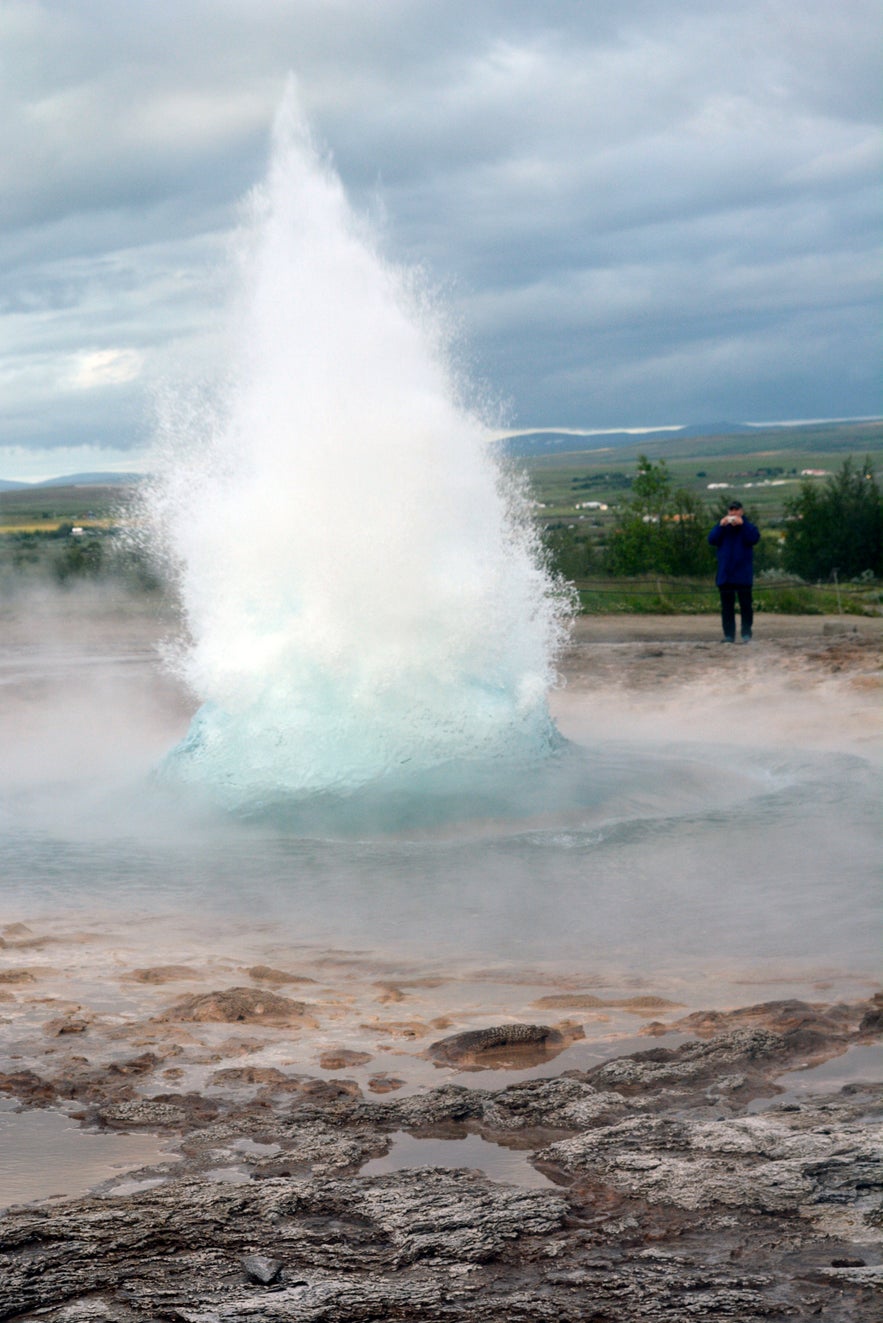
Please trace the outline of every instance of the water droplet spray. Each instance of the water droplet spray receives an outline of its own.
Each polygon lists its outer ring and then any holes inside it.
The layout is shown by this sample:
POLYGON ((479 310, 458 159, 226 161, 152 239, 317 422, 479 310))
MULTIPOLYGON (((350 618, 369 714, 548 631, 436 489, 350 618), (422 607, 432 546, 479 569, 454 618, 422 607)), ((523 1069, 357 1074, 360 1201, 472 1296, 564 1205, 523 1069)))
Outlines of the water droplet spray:
POLYGON ((174 571, 189 639, 176 664, 201 705, 185 740, 168 756, 162 775, 199 786, 231 808, 351 793, 361 787, 423 785, 435 775, 468 780, 470 768, 515 767, 546 756, 558 739, 545 702, 571 604, 545 568, 524 490, 502 472, 486 423, 461 400, 440 316, 429 306, 413 276, 386 261, 366 224, 350 207, 337 174, 315 145, 291 87, 277 115, 269 174, 250 199, 250 218, 241 235, 240 290, 230 318, 231 363, 209 406, 179 414, 162 441, 163 461, 147 502, 174 571))

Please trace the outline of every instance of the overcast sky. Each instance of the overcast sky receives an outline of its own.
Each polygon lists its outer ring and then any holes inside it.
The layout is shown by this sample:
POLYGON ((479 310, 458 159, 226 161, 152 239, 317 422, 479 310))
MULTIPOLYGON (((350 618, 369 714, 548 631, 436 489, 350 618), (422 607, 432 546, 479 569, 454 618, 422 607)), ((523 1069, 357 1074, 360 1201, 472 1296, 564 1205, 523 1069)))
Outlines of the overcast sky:
POLYGON ((879 415, 880 51, 883 14, 876 0, 396 0, 0 0, 0 478, 37 478, 86 468, 139 467, 149 442, 155 387, 175 369, 206 356, 219 315, 225 245, 244 195, 263 176, 274 112, 292 71, 318 140, 328 148, 354 205, 381 218, 387 255, 438 283, 467 344, 475 376, 508 406, 512 426, 634 427, 719 420, 772 420, 879 415))

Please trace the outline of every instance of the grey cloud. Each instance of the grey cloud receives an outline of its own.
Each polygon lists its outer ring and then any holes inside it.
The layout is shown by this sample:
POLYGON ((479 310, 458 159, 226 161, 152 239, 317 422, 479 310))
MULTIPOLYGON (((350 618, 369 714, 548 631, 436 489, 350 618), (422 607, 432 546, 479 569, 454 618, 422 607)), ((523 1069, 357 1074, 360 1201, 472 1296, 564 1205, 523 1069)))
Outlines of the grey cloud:
POLYGON ((881 402, 870 343, 880 216, 873 192, 879 170, 877 5, 862 0, 756 0, 710 7, 705 0, 546 0, 371 0, 155 0, 148 8, 104 0, 10 0, 0 8, 0 37, 7 52, 0 106, 0 328, 7 410, 0 418, 0 444, 88 433, 141 444, 150 392, 170 361, 208 358, 224 288, 223 251, 241 199, 264 171, 271 118, 289 70, 294 69, 305 105, 358 207, 382 214, 385 250, 443 285, 478 372, 524 424, 625 425, 762 411, 767 417, 878 412, 881 402), (137 351, 145 364, 140 381, 69 393, 64 373, 79 352, 137 351))

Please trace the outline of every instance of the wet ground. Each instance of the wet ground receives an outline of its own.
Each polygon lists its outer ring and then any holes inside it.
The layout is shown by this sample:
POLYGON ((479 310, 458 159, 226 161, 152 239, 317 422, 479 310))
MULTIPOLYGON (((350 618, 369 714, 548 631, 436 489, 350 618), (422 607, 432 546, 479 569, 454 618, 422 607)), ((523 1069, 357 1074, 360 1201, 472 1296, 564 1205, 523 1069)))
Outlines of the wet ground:
MULTIPOLYGON (((756 872, 766 857, 839 899, 824 940, 786 945, 796 911, 759 913, 758 946, 778 924, 786 949, 711 948, 680 918, 672 880, 701 842, 682 813, 599 856, 603 872, 619 862, 619 898, 663 882, 670 892, 657 924, 681 935, 679 958, 661 962, 650 932, 636 945, 590 944, 603 910, 570 911, 580 942, 529 941, 487 946, 479 912, 466 921, 461 954, 443 924, 416 948, 391 923, 357 936, 363 916, 341 911, 337 946, 271 904, 212 908, 209 891, 192 890, 198 904, 131 902, 126 880, 72 903, 65 875, 83 866, 76 833, 100 783, 159 753, 187 717, 188 701, 155 667, 156 619, 89 612, 14 618, 0 648, 4 738, 18 753, 0 772, 20 811, 70 819, 51 859, 33 831, 0 930, 0 1128, 5 1160, 2 1204, 47 1200, 0 1217, 0 1318, 85 1319, 492 1319, 875 1318, 879 1302, 880 1014, 873 960, 859 957, 864 881, 873 853, 872 789, 880 758, 881 620, 759 619, 751 646, 722 647, 709 617, 578 621, 554 709, 570 738, 663 748, 698 738, 750 763, 755 747, 795 750, 796 765, 821 769, 761 807, 755 841, 745 848, 756 872), (112 741, 95 721, 95 694, 122 719, 112 741), (850 824, 841 846, 824 841, 837 801, 850 824), (277 1266, 260 1270, 244 1266, 255 1253, 277 1266)), ((96 852, 87 822, 90 871, 112 874, 127 850, 96 852)), ((730 840, 726 806, 702 819, 709 840, 730 840)), ((543 911, 522 909, 523 928, 540 937, 543 911)))

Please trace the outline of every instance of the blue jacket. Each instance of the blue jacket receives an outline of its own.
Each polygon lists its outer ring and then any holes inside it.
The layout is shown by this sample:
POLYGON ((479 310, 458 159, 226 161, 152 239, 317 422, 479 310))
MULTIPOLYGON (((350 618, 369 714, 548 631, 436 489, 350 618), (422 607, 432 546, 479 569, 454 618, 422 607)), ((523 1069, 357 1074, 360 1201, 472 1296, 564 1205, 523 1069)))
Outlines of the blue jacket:
POLYGON ((708 536, 708 542, 716 549, 718 563, 716 585, 749 585, 753 583, 753 546, 759 541, 760 535, 758 527, 744 519, 740 526, 715 524, 708 536))

